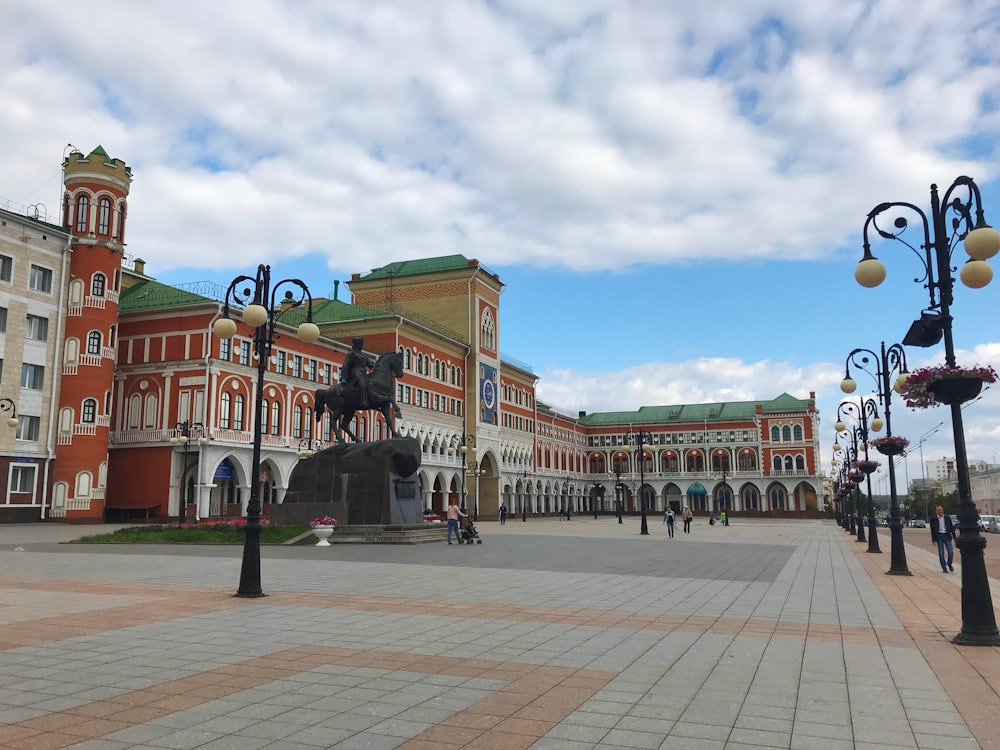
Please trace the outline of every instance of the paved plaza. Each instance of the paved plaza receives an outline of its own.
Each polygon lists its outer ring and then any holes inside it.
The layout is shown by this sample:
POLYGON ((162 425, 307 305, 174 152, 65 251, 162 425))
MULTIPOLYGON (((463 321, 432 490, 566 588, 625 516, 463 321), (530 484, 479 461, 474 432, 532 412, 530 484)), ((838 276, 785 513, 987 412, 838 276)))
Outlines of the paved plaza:
MULTIPOLYGON (((959 573, 943 575, 928 543, 906 538, 912 577, 887 577, 889 538, 881 529, 883 555, 872 555, 830 521, 738 522, 727 528, 696 521, 692 534, 669 539, 658 519, 650 517, 650 537, 638 536, 639 519, 573 517, 573 521, 479 522, 484 545, 357 545, 264 547, 262 554, 263 599, 236 599, 242 550, 238 547, 76 545, 59 543, 106 527, 0 526, 0 747, 11 750, 156 748, 222 750, 321 748, 388 750, 659 748, 666 750, 907 748, 1000 749, 1000 648, 956 647, 949 640, 960 628, 959 573)), ((1000 555, 1000 537, 989 536, 988 557, 1000 555)))

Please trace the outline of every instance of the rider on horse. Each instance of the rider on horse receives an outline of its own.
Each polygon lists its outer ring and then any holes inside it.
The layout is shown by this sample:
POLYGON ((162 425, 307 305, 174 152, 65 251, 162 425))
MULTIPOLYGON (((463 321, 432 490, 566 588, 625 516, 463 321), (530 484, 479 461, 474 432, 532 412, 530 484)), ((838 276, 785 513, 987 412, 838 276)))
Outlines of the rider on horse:
POLYGON ((361 397, 361 408, 366 409, 370 408, 369 403, 368 380, 367 371, 375 365, 363 351, 364 340, 360 337, 353 337, 352 342, 352 349, 346 356, 341 371, 341 383, 343 388, 356 387, 361 397))

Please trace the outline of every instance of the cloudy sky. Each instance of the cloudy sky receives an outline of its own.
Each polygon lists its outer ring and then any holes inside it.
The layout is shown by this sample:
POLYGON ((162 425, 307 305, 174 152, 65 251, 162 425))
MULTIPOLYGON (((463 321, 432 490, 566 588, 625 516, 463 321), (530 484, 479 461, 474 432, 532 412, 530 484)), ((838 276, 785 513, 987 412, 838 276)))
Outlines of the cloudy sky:
MULTIPOLYGON (((541 398, 571 411, 816 393, 824 418, 824 444, 830 444, 844 358, 851 349, 899 340, 928 301, 920 258, 898 243, 875 244, 890 273, 883 287, 865 291, 852 280, 866 214, 882 201, 908 201, 928 210, 930 183, 946 187, 960 174, 972 175, 983 189, 988 219, 999 225, 1000 11, 993 0, 926 0, 690 3, 671 0, 492 0, 281 2, 274 0, 72 3, 55 0, 7 0, 0 35, 0 136, 8 151, 0 175, 0 203, 43 204, 54 218, 67 143, 87 152, 98 144, 133 168, 128 251, 147 260, 147 271, 166 282, 227 281, 259 262, 270 262, 278 274, 305 276, 316 295, 330 294, 334 280, 397 260, 459 253, 479 259, 505 282, 500 333, 504 353, 534 366, 541 398)), ((978 291, 958 287, 954 308, 956 343, 963 361, 1000 365, 1000 337, 996 325, 998 283, 978 291)), ((1000 461, 1000 392, 997 386, 965 410, 970 456, 1000 461)), ((893 429, 915 441, 948 417, 945 409, 911 412, 897 404, 893 429)), ((925 458, 953 454, 948 424, 926 440, 925 458)), ((941 348, 911 351, 911 367, 943 360, 941 348)))

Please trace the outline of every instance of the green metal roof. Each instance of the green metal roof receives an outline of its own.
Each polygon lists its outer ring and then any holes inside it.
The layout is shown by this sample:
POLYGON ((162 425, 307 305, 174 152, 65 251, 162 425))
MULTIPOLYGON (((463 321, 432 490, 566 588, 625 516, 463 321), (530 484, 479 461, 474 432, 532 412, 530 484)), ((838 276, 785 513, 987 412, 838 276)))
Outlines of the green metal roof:
POLYGON ((211 298, 196 294, 151 280, 140 281, 122 292, 119 301, 119 312, 138 312, 148 310, 204 304, 216 304, 211 298))
MULTIPOLYGON (((325 300, 313 304, 313 322, 318 325, 363 319, 396 317, 396 315, 390 312, 358 305, 354 305, 337 300, 325 300)), ((290 325, 296 325, 306 320, 306 305, 302 305, 282 314, 280 322, 290 325)))
POLYGON ((469 268, 469 259, 460 254, 397 262, 391 263, 380 268, 372 269, 370 273, 361 275, 360 280, 368 281, 406 276, 414 276, 438 272, 464 269, 469 268))
POLYGON ((755 401, 655 406, 645 406, 636 411, 598 412, 581 416, 578 421, 584 425, 594 426, 627 424, 680 423, 753 419, 758 404, 764 414, 800 411, 808 410, 809 400, 796 398, 784 392, 774 399, 755 401))

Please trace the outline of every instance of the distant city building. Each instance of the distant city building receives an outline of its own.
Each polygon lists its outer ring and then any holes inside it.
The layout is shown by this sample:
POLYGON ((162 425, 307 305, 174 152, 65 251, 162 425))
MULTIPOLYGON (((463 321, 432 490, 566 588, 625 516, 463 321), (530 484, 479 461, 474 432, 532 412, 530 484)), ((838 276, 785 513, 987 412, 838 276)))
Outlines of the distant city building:
MULTIPOLYGON (((176 519, 184 497, 192 520, 244 515, 252 483, 257 481, 266 512, 282 499, 302 448, 333 441, 329 417, 314 418, 314 391, 334 385, 352 337, 361 336, 370 356, 399 351, 406 371, 396 385, 403 434, 421 443, 420 491, 425 506, 440 511, 454 498, 480 514, 495 515, 501 503, 518 515, 635 511, 690 506, 699 514, 726 509, 733 515, 812 515, 822 510, 829 485, 819 466, 818 417, 813 393, 804 399, 785 394, 758 401, 652 406, 626 411, 569 414, 536 399, 538 379, 530 366, 500 352, 502 280, 476 260, 457 255, 399 262, 351 276, 349 302, 339 299, 339 281, 328 298, 312 288, 319 341, 306 345, 293 334, 305 311, 295 307, 277 316, 277 339, 262 392, 262 452, 259 476, 250 476, 257 383, 252 331, 240 321, 231 341, 215 338, 211 326, 222 310, 224 288, 208 283, 167 287, 148 275, 143 260, 123 254, 131 169, 99 147, 87 155, 73 151, 64 162, 64 198, 59 225, 36 211, 3 211, 0 238, 0 340, 4 357, 0 393, 16 402, 18 429, 0 436, 1 520, 90 520, 139 514, 176 519), (170 442, 182 424, 203 426, 205 441, 170 442), (650 433, 641 453, 630 440, 639 430, 650 433), (470 446, 463 476, 461 444, 470 446)), ((353 428, 368 441, 386 438, 389 431, 379 414, 358 415, 353 428)))

